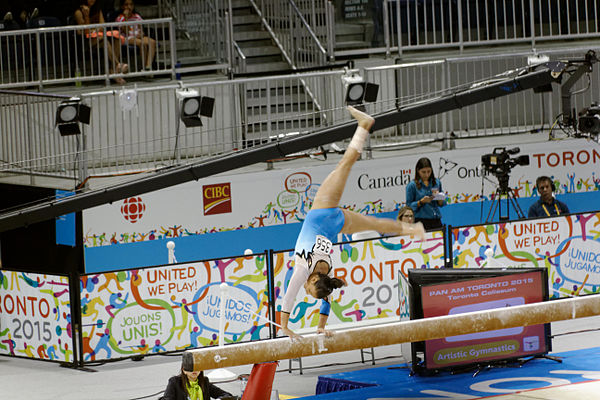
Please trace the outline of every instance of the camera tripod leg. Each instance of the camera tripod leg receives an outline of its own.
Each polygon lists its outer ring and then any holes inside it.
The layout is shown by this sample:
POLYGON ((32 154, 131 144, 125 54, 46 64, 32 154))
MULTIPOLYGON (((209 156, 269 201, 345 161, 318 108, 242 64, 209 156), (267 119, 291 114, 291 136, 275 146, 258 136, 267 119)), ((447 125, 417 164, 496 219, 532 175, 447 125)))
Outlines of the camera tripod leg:
MULTIPOLYGON (((514 189, 510 189, 508 196, 508 198, 512 204, 514 209, 517 214, 518 218, 522 219, 526 217, 525 216, 516 199, 516 197, 514 193, 514 189)), ((508 205, 507 207, 507 215, 508 213, 508 205)))
POLYGON ((499 213, 499 220, 510 220, 510 206, 511 204, 516 213, 518 218, 521 219, 525 218, 525 216, 517 201, 516 200, 516 196, 514 192, 514 189, 510 188, 504 193, 498 188, 495 193, 493 203, 490 207, 487 218, 486 219, 486 223, 494 222, 493 221, 497 208, 499 213), (503 195, 507 196, 506 197, 506 213, 504 216, 502 213, 502 203, 501 205, 503 195))
MULTIPOLYGON (((493 196, 492 204, 490 205, 490 209, 486 218, 486 223, 492 222, 494 218, 496 211, 498 208, 500 201, 500 194, 498 189, 497 189, 493 196)), ((500 216, 500 220, 501 218, 501 207, 499 212, 500 216)))

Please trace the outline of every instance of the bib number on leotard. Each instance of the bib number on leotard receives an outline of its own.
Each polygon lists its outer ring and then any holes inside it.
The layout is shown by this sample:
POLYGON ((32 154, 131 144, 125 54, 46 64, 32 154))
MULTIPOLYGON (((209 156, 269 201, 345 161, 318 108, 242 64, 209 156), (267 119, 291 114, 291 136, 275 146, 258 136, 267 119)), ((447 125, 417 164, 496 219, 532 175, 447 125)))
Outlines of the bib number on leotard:
POLYGON ((315 244, 313 248, 313 252, 315 253, 319 253, 328 255, 331 253, 333 246, 331 241, 325 237, 321 235, 317 235, 315 244))

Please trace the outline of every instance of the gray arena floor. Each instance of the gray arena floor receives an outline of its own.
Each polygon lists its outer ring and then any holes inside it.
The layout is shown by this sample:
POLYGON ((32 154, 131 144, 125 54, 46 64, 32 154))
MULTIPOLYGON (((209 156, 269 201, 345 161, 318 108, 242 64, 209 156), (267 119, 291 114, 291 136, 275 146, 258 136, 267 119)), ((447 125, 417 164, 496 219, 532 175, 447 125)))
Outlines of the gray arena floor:
MULTIPOLYGON (((128 360, 108 363, 92 367, 93 372, 64 368, 52 363, 29 360, 20 358, 0 357, 0 400, 28 400, 33 399, 80 400, 84 399, 113 400, 158 399, 165 388, 168 378, 177 373, 180 366, 181 356, 164 356, 158 355, 144 358, 141 362, 128 360)), ((288 360, 281 361, 272 386, 283 399, 314 395, 318 376, 328 374, 372 367, 370 361, 362 365, 360 351, 356 350, 342 353, 316 356, 303 358, 303 375, 298 371, 288 372, 288 360)), ((596 317, 553 323, 552 328, 554 353, 599 346, 600 340, 600 316, 596 317)), ((392 365, 404 362, 401 345, 375 348, 376 366, 392 365)), ((218 385, 235 395, 239 395, 241 387, 239 380, 218 385)), ((250 365, 227 368, 237 374, 249 373, 251 369, 250 365)), ((298 368, 298 363, 293 363, 294 368, 298 368)))

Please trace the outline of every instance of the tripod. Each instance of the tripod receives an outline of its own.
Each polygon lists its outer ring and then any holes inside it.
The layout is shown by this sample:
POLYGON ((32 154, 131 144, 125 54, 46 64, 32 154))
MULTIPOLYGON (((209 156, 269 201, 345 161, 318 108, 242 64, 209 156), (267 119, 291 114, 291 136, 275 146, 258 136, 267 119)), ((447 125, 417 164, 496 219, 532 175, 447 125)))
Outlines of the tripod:
POLYGON ((492 203, 486 219, 486 223, 492 222, 498 208, 499 220, 501 221, 509 219, 510 213, 510 205, 512 205, 519 218, 526 218, 516 199, 514 189, 510 188, 508 184, 509 180, 509 174, 503 174, 497 176, 499 184, 498 188, 496 189, 492 203), (506 210, 503 215, 501 202, 504 195, 506 198, 506 210))

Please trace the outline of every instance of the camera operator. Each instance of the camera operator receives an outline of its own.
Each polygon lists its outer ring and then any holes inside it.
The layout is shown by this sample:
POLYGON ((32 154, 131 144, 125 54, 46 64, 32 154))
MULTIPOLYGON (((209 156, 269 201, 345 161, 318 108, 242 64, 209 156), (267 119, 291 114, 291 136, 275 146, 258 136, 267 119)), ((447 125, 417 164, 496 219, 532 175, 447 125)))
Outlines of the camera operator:
POLYGON ((540 197, 540 199, 531 205, 528 212, 528 218, 542 217, 566 214, 570 213, 570 212, 566 204, 555 199, 553 195, 554 189, 553 181, 547 176, 541 176, 536 179, 536 187, 540 197))

